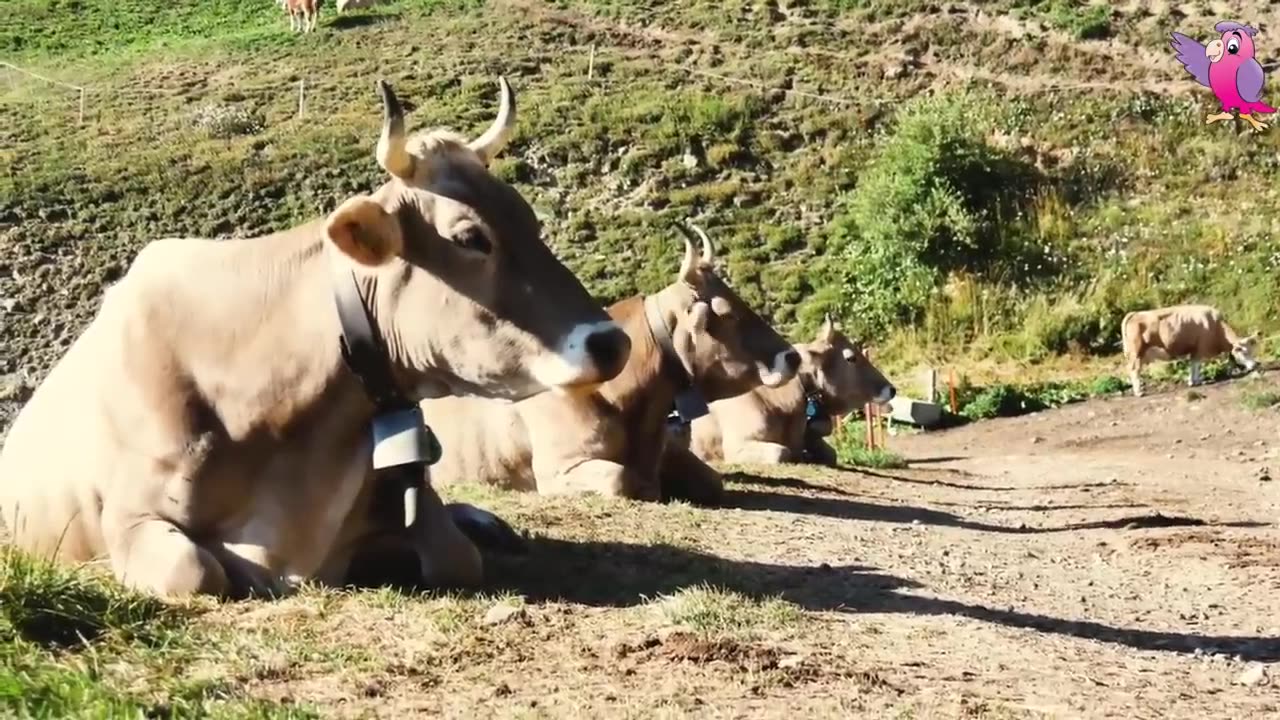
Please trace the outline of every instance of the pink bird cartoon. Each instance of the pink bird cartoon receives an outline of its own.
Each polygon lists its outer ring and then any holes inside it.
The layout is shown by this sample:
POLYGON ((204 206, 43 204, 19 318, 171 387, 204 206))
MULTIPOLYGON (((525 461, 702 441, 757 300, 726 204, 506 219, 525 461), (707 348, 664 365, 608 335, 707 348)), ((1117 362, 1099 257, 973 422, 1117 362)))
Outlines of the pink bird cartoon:
POLYGON ((1257 28, 1231 21, 1223 21, 1214 26, 1214 30, 1222 35, 1204 46, 1192 38, 1177 32, 1171 33, 1171 46, 1177 59, 1197 82, 1211 89, 1221 103, 1222 112, 1207 116, 1206 124, 1232 119, 1234 110, 1259 133, 1269 126, 1254 114, 1261 113, 1275 113, 1276 109, 1261 101, 1265 77, 1263 68, 1255 57, 1254 37, 1258 32, 1257 28))

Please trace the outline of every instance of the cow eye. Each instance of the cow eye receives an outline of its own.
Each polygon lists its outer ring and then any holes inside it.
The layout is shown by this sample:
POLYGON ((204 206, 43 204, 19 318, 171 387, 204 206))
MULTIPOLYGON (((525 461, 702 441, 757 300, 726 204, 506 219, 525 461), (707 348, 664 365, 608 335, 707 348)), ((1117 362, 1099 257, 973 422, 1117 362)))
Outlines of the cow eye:
POLYGON ((471 251, 487 255, 492 252, 492 245, 489 239, 479 227, 473 226, 468 226, 455 233, 452 240, 459 246, 471 251))

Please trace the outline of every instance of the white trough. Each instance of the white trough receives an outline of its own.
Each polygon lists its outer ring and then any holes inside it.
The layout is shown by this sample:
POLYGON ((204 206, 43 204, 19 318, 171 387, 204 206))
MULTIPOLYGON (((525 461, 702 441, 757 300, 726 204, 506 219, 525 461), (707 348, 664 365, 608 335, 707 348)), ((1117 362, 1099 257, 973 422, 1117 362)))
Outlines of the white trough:
POLYGON ((934 427, 941 423, 943 418, 943 406, 939 404, 896 395, 890 402, 891 410, 889 415, 895 421, 905 422, 926 428, 934 427))

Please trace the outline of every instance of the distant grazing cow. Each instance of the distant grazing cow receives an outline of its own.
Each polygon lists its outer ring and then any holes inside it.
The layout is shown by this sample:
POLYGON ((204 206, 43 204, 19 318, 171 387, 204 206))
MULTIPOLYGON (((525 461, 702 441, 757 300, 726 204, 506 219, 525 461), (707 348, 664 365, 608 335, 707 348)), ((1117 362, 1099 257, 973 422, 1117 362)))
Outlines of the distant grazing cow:
POLYGON ((803 461, 807 457, 816 463, 835 464, 835 451, 822 438, 831 433, 830 416, 845 414, 870 402, 887 403, 896 395, 896 389, 867 358, 862 348, 843 335, 827 314, 814 342, 798 345, 802 361, 797 377, 779 388, 760 387, 744 394, 710 403, 711 414, 693 421, 691 431, 691 451, 705 461, 769 464, 803 461), (812 402, 817 415, 810 422, 806 410, 812 402))
POLYGON ((280 0, 281 5, 286 11, 290 20, 290 27, 292 31, 310 32, 315 29, 319 18, 321 0, 280 0))
POLYGON ((1254 355, 1257 343, 1257 334, 1241 338, 1226 322, 1219 310, 1207 305, 1180 305, 1130 313, 1123 318, 1121 332, 1124 351, 1134 395, 1141 396, 1142 390, 1140 374, 1144 363, 1160 360, 1172 360, 1190 356, 1189 384, 1193 386, 1200 384, 1201 363, 1226 352, 1247 371, 1252 371, 1257 365, 1254 355))
POLYGON ((470 583, 480 578, 480 554, 463 531, 511 533, 502 521, 469 505, 445 506, 423 478, 402 490, 407 506, 398 526, 380 523, 373 502, 384 494, 371 467, 376 396, 370 367, 414 408, 421 398, 459 392, 520 401, 551 388, 588 392, 619 373, 630 351, 630 340, 544 244, 534 211, 514 189, 489 173, 488 166, 507 141, 514 121, 514 95, 502 79, 501 109, 490 129, 470 142, 449 132, 405 135, 401 106, 388 84, 379 83, 386 116, 375 156, 392 178, 370 195, 354 195, 323 219, 258 238, 229 240, 163 239, 144 246, 124 276, 108 289, 95 317, 21 409, 0 452, 0 515, 17 547, 72 563, 103 559, 125 584, 163 595, 275 593, 305 579, 338 584, 348 577, 352 557, 376 546, 417 560, 411 574, 427 583, 470 583), (373 332, 354 349, 342 340, 355 317, 373 332))
MULTIPOLYGON (((761 385, 778 386, 793 378, 801 357, 713 271, 714 248, 701 230, 701 255, 687 236, 684 258, 674 282, 653 295, 627 298, 609 307, 609 313, 631 337, 631 354, 622 373, 590 395, 545 394, 511 405, 473 398, 444 398, 421 403, 428 421, 437 417, 445 456, 433 470, 433 481, 442 484, 473 481, 546 494, 591 493, 647 500, 678 498, 707 503, 718 502, 724 489, 720 475, 692 456, 667 458, 666 417, 678 392, 690 382, 708 401, 729 397, 761 385)), ((683 448, 673 448, 674 455, 689 455, 683 448)))

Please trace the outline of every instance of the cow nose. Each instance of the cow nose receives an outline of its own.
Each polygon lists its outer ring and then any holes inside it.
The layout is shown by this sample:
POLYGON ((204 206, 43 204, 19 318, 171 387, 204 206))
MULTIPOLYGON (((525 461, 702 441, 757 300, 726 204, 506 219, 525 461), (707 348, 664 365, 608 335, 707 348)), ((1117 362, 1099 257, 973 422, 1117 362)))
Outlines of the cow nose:
POLYGON ((622 329, 614 326, 607 329, 603 329, 592 332, 585 340, 586 349, 598 371, 601 380, 606 381, 615 377, 620 373, 625 365, 630 352, 630 338, 622 329))
POLYGON ((784 362, 787 368, 791 373, 795 373, 799 369, 801 362, 801 358, 798 352, 794 350, 788 350, 784 356, 784 362))
POLYGON ((881 392, 881 402, 884 403, 890 402, 896 395, 896 388, 891 384, 885 387, 881 392))

